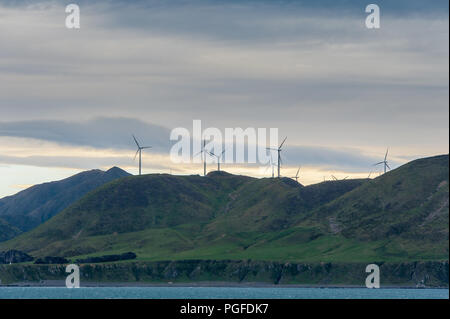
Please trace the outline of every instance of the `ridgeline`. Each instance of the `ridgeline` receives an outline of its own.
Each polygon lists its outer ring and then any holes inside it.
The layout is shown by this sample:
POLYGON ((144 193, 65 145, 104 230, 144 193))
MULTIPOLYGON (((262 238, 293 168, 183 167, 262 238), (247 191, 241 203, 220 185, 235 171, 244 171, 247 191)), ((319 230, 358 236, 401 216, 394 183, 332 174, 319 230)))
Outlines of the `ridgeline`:
MULTIPOLYGON (((115 255, 132 252, 138 256, 134 262, 154 263, 168 260, 182 262, 189 260, 206 260, 219 262, 228 260, 241 261, 249 260, 272 263, 318 263, 347 264, 381 263, 396 264, 422 262, 445 263, 448 277, 449 157, 445 155, 413 161, 374 179, 328 181, 306 187, 288 178, 268 178, 258 179, 221 172, 212 172, 205 177, 158 174, 122 177, 93 190, 36 228, 0 245, 0 250, 17 249, 38 258, 49 256, 60 256, 73 260, 106 255, 115 255)), ((445 278, 445 273, 432 278, 445 278)))

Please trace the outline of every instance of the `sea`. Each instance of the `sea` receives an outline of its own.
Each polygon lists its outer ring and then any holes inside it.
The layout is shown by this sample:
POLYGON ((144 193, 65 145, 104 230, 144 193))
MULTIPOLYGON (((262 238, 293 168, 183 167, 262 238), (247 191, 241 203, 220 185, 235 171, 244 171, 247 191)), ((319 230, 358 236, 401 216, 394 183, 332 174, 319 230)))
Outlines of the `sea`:
POLYGON ((64 287, 0 287, 0 299, 449 299, 449 289, 412 289, 390 288, 371 289, 363 288, 298 288, 284 287, 280 288, 264 287, 169 287, 85 287, 69 289, 64 287))

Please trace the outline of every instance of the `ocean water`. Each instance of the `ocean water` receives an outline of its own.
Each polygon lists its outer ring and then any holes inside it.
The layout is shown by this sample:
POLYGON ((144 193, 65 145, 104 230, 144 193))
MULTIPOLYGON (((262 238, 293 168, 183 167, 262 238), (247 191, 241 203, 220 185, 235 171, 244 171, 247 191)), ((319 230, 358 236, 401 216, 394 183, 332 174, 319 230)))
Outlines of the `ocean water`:
POLYGON ((249 288, 235 287, 95 287, 72 289, 61 287, 0 287, 0 299, 219 299, 334 299, 449 299, 449 289, 378 289, 356 288, 261 288, 253 287, 249 288))

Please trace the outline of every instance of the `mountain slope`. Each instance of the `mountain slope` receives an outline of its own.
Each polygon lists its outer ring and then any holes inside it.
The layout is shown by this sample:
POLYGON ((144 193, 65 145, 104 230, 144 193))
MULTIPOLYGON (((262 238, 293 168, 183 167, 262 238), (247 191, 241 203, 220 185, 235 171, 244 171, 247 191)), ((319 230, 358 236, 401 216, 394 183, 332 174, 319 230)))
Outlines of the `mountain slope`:
POLYGON ((212 232, 215 227, 218 231, 237 232, 244 232, 256 231, 260 232, 275 231, 279 231, 293 226, 297 220, 310 211, 338 197, 363 184, 366 180, 362 179, 333 181, 316 184, 305 187, 289 178, 274 179, 267 178, 263 179, 257 179, 245 184, 242 188, 232 194, 232 200, 227 205, 227 213, 220 216, 207 226, 212 232))
POLYGON ((62 180, 33 186, 14 195, 0 199, 0 217, 9 224, 23 231, 27 231, 39 225, 58 213, 90 191, 106 183, 119 178, 130 175, 119 168, 115 167, 105 172, 100 170, 94 170, 83 172, 62 180))
POLYGON ((112 182, 93 191, 44 224, 8 243, 18 249, 39 254, 61 254, 69 256, 94 252, 111 248, 113 242, 120 244, 121 239, 129 243, 134 241, 136 246, 146 246, 155 252, 154 245, 161 245, 170 250, 180 251, 200 246, 209 246, 210 240, 221 239, 223 232, 228 233, 238 246, 245 245, 246 238, 241 238, 240 233, 252 232, 256 234, 284 229, 289 224, 294 224, 298 212, 306 211, 314 206, 313 199, 320 198, 326 202, 348 191, 364 182, 363 180, 334 182, 332 187, 324 182, 318 186, 305 187, 290 179, 257 179, 229 174, 225 172, 212 172, 207 177, 193 176, 178 176, 163 174, 132 176, 112 182))
POLYGON ((13 226, 12 226, 5 221, 0 218, 0 241, 5 241, 14 237, 20 234, 21 232, 20 230, 13 226))
POLYGON ((449 249, 448 243, 449 237, 449 155, 444 155, 412 161, 361 186, 329 203, 318 208, 305 217, 299 226, 317 223, 322 231, 344 240, 355 240, 362 245, 379 243, 371 248, 377 255, 396 260, 415 259, 448 259, 449 249))
POLYGON ((339 232, 348 238, 356 238, 362 240, 376 240, 399 236, 406 239, 415 239, 435 241, 448 241, 449 181, 449 156, 445 155, 413 161, 395 170, 391 171, 329 203, 312 212, 311 219, 325 221, 334 220, 339 232))
POLYGON ((221 202, 225 200, 228 193, 233 189, 231 184, 238 184, 247 181, 246 177, 234 177, 230 179, 226 176, 206 178, 198 176, 186 176, 180 177, 164 174, 133 176, 116 181, 95 190, 47 223, 44 227, 37 228, 35 233, 53 233, 54 239, 65 239, 75 236, 88 236, 139 231, 148 228, 158 228, 171 227, 191 222, 203 223, 211 220, 220 209, 221 202))
POLYGON ((342 180, 303 186, 290 179, 257 179, 220 172, 211 173, 207 177, 158 174, 123 178, 96 189, 39 227, 0 245, 0 250, 14 248, 38 257, 49 255, 79 258, 89 255, 115 254, 134 251, 140 260, 221 259, 245 259, 281 261, 369 262, 382 261, 448 260, 448 155, 414 161, 373 180, 342 180))

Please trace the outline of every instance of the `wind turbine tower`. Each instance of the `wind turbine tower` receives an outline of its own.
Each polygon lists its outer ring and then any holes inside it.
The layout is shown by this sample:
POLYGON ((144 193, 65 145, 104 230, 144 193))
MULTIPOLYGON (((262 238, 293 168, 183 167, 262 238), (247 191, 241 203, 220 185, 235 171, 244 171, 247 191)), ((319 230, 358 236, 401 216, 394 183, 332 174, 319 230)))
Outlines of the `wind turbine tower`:
POLYGON ((134 158, 135 161, 137 155, 139 154, 139 175, 141 175, 142 167, 142 150, 145 149, 151 148, 151 146, 141 146, 134 135, 132 135, 135 142, 138 148, 134 158))
POLYGON ((298 182, 299 176, 300 167, 299 167, 295 176, 293 177, 291 177, 297 181, 295 182, 298 182))
POLYGON ((206 176, 206 152, 205 148, 206 144, 206 140, 203 140, 203 146, 202 150, 203 154, 204 172, 204 176, 206 176))
POLYGON ((217 155, 213 152, 207 151, 209 155, 217 158, 217 170, 220 171, 220 163, 221 157, 222 159, 225 152, 225 150, 223 150, 220 155, 217 155))
POLYGON ((285 142, 287 138, 286 136, 285 138, 278 148, 277 149, 271 148, 265 148, 268 149, 266 150, 277 151, 278 156, 277 165, 277 174, 279 179, 281 175, 280 174, 281 156, 282 147, 285 142))
POLYGON ((203 156, 204 175, 205 177, 206 175, 206 154, 212 155, 211 154, 211 153, 205 149, 206 144, 206 140, 204 138, 202 148, 200 152, 198 152, 195 156, 202 154, 203 156))
POLYGON ((269 164, 266 169, 265 171, 266 173, 268 169, 271 168, 272 172, 272 178, 274 178, 274 166, 276 165, 273 161, 272 151, 271 153, 270 151, 270 160, 269 164))
POLYGON ((272 178, 274 178, 274 168, 275 164, 273 162, 273 157, 271 152, 271 154, 270 163, 272 171, 272 178))

